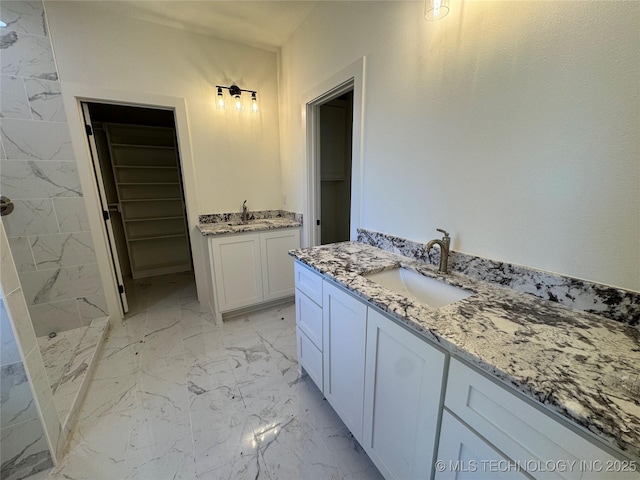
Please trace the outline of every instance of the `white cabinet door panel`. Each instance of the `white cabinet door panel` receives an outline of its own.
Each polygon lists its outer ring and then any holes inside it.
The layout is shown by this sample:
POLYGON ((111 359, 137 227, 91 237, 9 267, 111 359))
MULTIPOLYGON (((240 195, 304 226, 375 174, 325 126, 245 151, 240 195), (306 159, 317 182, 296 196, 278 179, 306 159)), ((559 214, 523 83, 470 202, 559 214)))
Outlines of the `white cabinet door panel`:
POLYGON ((296 319, 297 325, 315 345, 322 352, 322 339, 323 329, 322 308, 315 303, 299 290, 296 290, 296 319))
POLYGON ((258 303, 263 300, 260 248, 259 234, 248 234, 216 238, 212 239, 212 244, 215 285, 218 303, 217 308, 220 312, 224 312, 258 303))
POLYGON ((324 395, 357 440, 362 443, 364 381, 367 309, 365 304, 325 280, 323 287, 323 343, 324 365, 324 395))
POLYGON ((369 307, 367 317, 367 347, 366 354, 364 448, 387 479, 424 479, 430 477, 435 446, 444 372, 445 354, 401 327, 377 311, 369 307))
POLYGON ((314 345, 300 328, 296 328, 297 340, 298 361, 321 391, 323 391, 323 361, 322 352, 314 345))
POLYGON ((273 300, 294 295, 294 259, 288 255, 288 251, 300 247, 300 232, 297 227, 296 229, 286 229, 260 233, 260 240, 262 267, 262 279, 264 299, 266 301, 273 300))

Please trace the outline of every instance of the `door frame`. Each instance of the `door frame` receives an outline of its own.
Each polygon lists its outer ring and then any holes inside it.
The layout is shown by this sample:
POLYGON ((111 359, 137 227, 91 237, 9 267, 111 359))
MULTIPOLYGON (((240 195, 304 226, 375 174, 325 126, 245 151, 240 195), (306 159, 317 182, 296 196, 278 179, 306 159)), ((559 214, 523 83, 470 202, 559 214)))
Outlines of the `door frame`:
POLYGON ((96 103, 105 103, 136 107, 170 110, 174 112, 178 152, 180 160, 185 204, 187 213, 188 232, 191 248, 198 298, 201 303, 210 304, 207 286, 206 258, 202 239, 197 229, 199 212, 195 171, 188 125, 186 99, 182 97, 175 97, 138 92, 123 91, 69 82, 61 82, 62 95, 70 131, 71 141, 76 159, 98 265, 107 303, 109 315, 113 320, 121 320, 123 315, 114 268, 111 259, 105 224, 99 199, 99 193, 95 178, 83 120, 81 102, 96 103))
POLYGON ((364 127, 365 73, 366 57, 361 57, 350 65, 325 80, 302 96, 302 115, 306 141, 306 166, 307 196, 304 214, 306 220, 303 226, 305 233, 305 246, 315 246, 320 244, 320 230, 316 223, 319 218, 320 206, 320 160, 318 139, 319 135, 319 107, 324 103, 340 96, 349 91, 353 90, 353 116, 351 160, 352 164, 351 195, 350 240, 354 241, 357 237, 357 230, 360 225, 361 213, 364 127))

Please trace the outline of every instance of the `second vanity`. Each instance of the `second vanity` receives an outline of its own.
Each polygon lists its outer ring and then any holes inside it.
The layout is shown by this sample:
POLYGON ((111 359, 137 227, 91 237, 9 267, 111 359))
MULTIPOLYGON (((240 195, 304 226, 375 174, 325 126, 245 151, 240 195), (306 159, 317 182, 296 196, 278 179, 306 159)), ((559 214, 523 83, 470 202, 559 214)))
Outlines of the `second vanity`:
POLYGON ((453 273, 442 275, 426 264, 361 243, 349 242, 293 251, 295 269, 298 360, 386 479, 503 478, 640 479, 640 407, 634 381, 640 372, 640 336, 636 328, 453 273), (467 292, 471 295, 435 309, 371 280, 370 274, 392 270, 401 266, 467 292))
POLYGON ((206 243, 205 249, 210 270, 209 295, 212 300, 212 309, 218 324, 222 323, 223 314, 233 314, 241 312, 245 309, 263 305, 294 296, 293 271, 293 263, 287 252, 300 246, 300 231, 301 223, 299 219, 283 216, 286 212, 274 211, 252 212, 252 218, 244 221, 235 214, 225 214, 202 216, 201 220, 212 220, 204 217, 214 217, 212 221, 201 223, 198 227, 206 243))

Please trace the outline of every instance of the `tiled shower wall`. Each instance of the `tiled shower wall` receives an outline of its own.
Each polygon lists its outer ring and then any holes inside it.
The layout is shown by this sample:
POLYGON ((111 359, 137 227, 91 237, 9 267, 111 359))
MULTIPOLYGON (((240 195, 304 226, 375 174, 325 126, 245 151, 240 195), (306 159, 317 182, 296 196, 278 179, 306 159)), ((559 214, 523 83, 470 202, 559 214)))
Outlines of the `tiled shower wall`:
POLYGON ((0 17, 7 25, 0 33, 0 194, 10 198, 16 204, 13 213, 2 218, 37 336, 87 325, 94 319, 107 316, 107 307, 92 241, 78 173, 63 105, 55 62, 46 24, 43 3, 39 1, 4 1, 0 2, 0 17))
POLYGON ((2 274, 0 278, 0 478, 8 480, 20 479, 44 471, 53 466, 52 451, 56 451, 60 448, 59 443, 62 438, 60 424, 42 359, 15 267, 12 260, 5 233, 0 222, 0 267, 2 274))

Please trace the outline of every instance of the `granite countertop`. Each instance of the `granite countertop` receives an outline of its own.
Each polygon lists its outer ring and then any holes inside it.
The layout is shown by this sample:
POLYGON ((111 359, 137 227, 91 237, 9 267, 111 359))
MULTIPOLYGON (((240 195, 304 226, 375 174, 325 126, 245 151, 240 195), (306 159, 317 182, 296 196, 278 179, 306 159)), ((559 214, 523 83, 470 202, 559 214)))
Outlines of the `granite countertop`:
POLYGON ((291 251, 291 255, 407 325, 419 335, 439 345, 458 358, 462 358, 573 422, 589 430, 605 442, 634 457, 640 457, 640 331, 633 327, 592 314, 570 309, 562 305, 455 273, 440 274, 433 266, 361 243, 346 242, 291 251), (362 275, 403 266, 473 292, 472 296, 436 310, 431 309, 392 292, 362 275))
POLYGON ((286 228, 301 227, 301 222, 287 218, 277 217, 272 218, 263 218, 250 220, 245 224, 234 221, 228 222, 202 223, 197 226, 202 235, 209 236, 247 232, 252 232, 286 228))

